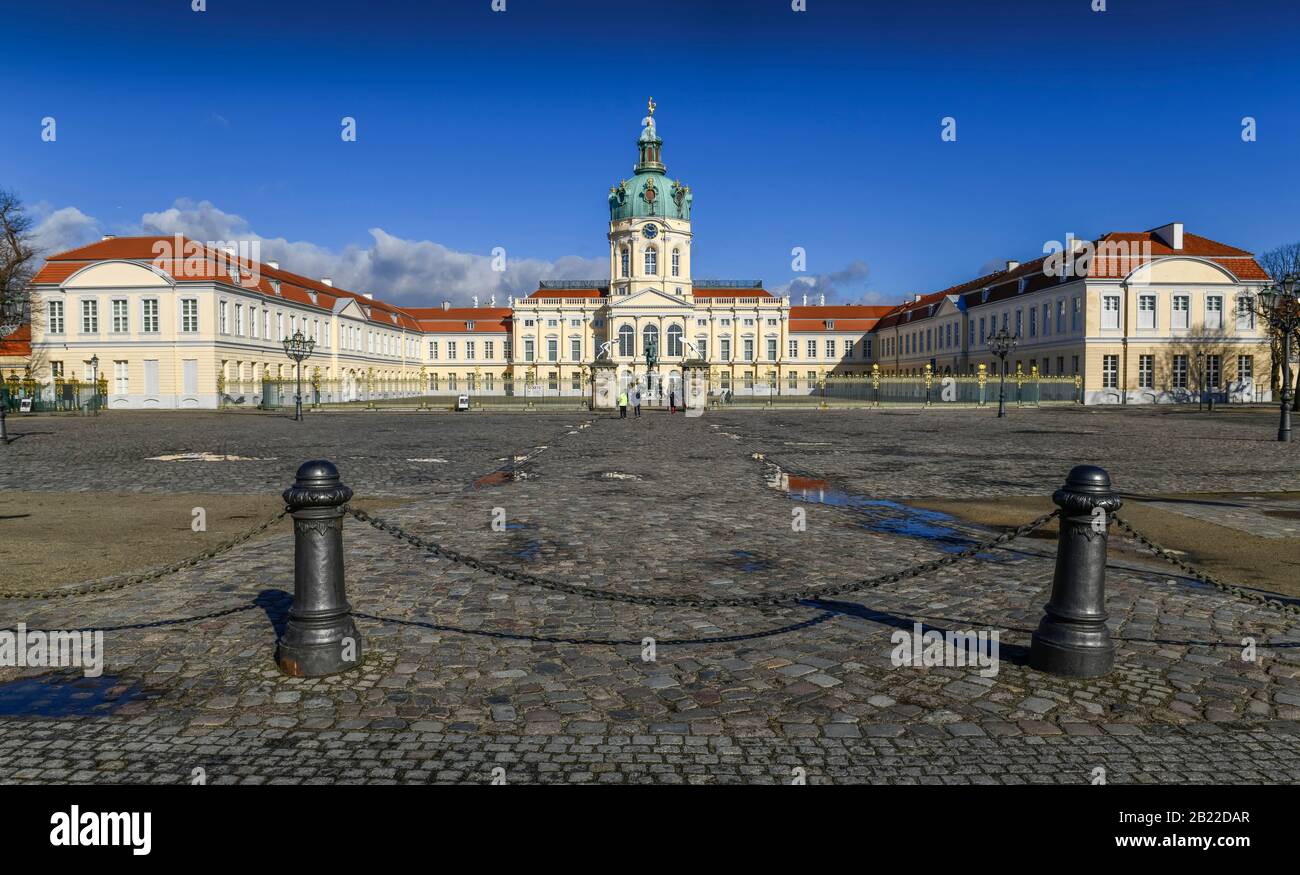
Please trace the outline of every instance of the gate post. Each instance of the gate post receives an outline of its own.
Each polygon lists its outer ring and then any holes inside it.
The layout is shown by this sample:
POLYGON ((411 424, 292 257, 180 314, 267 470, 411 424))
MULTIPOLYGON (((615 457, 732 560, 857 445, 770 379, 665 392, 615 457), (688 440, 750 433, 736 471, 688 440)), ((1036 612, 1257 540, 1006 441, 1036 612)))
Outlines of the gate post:
POLYGON ((1103 677, 1113 669, 1114 647, 1106 621, 1104 589, 1109 527, 1112 514, 1121 507, 1122 499, 1112 488, 1108 473, 1100 467, 1080 464, 1071 470, 1064 486, 1053 494, 1053 501, 1060 509, 1058 546, 1051 598, 1045 607, 1045 614, 1032 637, 1030 667, 1052 674, 1078 678, 1103 677))
POLYGON ((298 470, 294 484, 282 494, 294 521, 295 543, 295 593, 285 630, 277 645, 276 661, 283 674, 300 677, 318 677, 340 673, 361 666, 361 639, 345 595, 342 533, 344 512, 343 507, 352 497, 352 490, 342 483, 335 465, 325 460, 306 461, 298 470))

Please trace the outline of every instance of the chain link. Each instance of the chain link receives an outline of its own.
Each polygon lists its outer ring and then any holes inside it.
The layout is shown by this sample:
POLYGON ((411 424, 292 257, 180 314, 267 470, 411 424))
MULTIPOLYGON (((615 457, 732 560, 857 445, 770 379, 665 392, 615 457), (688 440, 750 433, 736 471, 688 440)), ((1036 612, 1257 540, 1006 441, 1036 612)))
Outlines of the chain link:
POLYGON ((1235 584, 1229 584, 1199 570, 1180 559, 1171 551, 1157 544, 1138 531, 1124 519, 1117 514, 1112 514, 1111 518, 1128 538, 1178 568, 1190 577, 1213 587, 1238 599, 1267 607, 1291 616, 1300 616, 1300 604, 1289 604, 1235 584))
POLYGON ((870 589, 920 576, 957 563, 1026 535, 1059 515, 1059 511, 1053 511, 1019 527, 957 553, 884 575, 832 586, 813 587, 768 595, 722 598, 702 598, 691 596, 653 596, 586 587, 545 578, 499 563, 477 558, 407 532, 396 524, 374 516, 364 510, 346 506, 345 511, 354 518, 426 552, 476 570, 502 577, 514 582, 581 597, 649 606, 708 608, 762 606, 783 606, 811 599, 819 599, 870 589))
POLYGON ((74 587, 35 591, 0 591, 0 599, 47 600, 94 594, 124 589, 136 585, 158 579, 188 567, 193 567, 210 560, 261 534, 284 518, 288 512, 287 508, 260 524, 236 537, 192 557, 143 573, 120 579, 97 583, 89 583, 74 587))

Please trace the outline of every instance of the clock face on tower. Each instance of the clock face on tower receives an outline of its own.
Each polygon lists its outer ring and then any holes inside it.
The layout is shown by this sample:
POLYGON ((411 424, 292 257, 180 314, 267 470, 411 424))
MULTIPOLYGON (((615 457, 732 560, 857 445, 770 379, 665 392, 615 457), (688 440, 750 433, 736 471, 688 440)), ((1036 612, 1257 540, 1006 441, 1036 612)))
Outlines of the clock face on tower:
POLYGON ((642 231, 643 235, 646 239, 653 239, 657 236, 658 232, 657 226, 651 223, 644 226, 642 231))

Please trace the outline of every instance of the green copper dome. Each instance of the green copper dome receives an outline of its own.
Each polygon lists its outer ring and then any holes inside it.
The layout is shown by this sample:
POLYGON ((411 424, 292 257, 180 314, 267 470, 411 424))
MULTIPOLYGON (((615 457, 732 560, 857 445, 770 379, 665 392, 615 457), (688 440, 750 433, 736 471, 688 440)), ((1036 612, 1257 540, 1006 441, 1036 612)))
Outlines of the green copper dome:
POLYGON ((611 222, 636 217, 654 217, 689 220, 692 198, 690 187, 677 180, 668 179, 662 159, 662 141, 657 134, 651 101, 651 114, 642 120, 643 129, 638 141, 639 160, 635 168, 636 175, 629 179, 625 179, 610 188, 609 197, 611 222))

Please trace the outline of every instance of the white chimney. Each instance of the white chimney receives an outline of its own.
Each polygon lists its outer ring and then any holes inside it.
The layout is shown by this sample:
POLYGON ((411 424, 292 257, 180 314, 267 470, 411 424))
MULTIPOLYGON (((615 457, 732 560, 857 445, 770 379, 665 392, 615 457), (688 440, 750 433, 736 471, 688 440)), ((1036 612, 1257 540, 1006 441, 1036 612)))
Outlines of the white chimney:
POLYGON ((333 281, 331 277, 322 277, 320 281, 324 285, 329 287, 333 287, 333 281))
POLYGON ((913 294, 913 302, 921 302, 923 295, 919 293, 913 294))
POLYGON ((508 307, 513 309, 514 305, 514 295, 509 295, 508 298, 508 307))
POLYGON ((268 266, 275 270, 280 270, 280 265, 278 261, 268 260, 266 263, 268 266))
POLYGON ((1174 222, 1158 228, 1153 232, 1158 236, 1171 248, 1175 250, 1182 250, 1184 239, 1184 225, 1180 222, 1174 222))
POLYGON ((442 301, 442 309, 445 311, 449 311, 450 307, 450 301, 442 301))
POLYGON ((1021 262, 1014 260, 1007 260, 1006 263, 1005 271, 1009 272, 1019 267, 1021 262))
POLYGON ((805 293, 802 297, 802 305, 806 307, 808 304, 808 297, 805 293))
POLYGON ((496 308, 496 298, 494 293, 489 299, 489 307, 496 308))
POLYGON ((479 305, 479 297, 477 296, 473 296, 473 307, 478 309, 479 305))
POLYGON ((110 234, 106 234, 101 237, 102 241, 106 241, 110 240, 115 239, 115 235, 110 234))
POLYGON ((819 306, 825 306, 825 295, 820 293, 819 298, 819 306))
POLYGON ((373 294, 371 293, 363 293, 363 296, 368 300, 373 300, 373 294))

